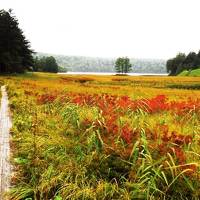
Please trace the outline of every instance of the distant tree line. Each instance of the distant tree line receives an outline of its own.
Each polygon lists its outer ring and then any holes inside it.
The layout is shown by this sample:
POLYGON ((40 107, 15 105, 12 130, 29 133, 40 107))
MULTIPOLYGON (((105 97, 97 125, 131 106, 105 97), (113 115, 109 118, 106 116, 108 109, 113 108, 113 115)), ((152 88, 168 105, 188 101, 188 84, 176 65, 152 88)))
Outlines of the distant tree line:
POLYGON ((34 59, 33 71, 38 72, 50 72, 54 73, 61 72, 66 72, 66 69, 62 67, 59 67, 57 63, 55 58, 52 56, 50 56, 46 57, 44 56, 40 58, 36 57, 34 59))
MULTIPOLYGON (((114 73, 116 71, 115 66, 116 59, 115 58, 111 58, 91 57, 75 56, 59 55, 43 53, 39 53, 35 54, 39 57, 48 56, 53 56, 56 60, 59 66, 63 66, 67 71, 78 72, 110 72, 114 73)), ((162 59, 142 59, 130 58, 130 62, 132 65, 131 71, 129 72, 142 73, 166 73, 166 61, 162 59)))
POLYGON ((198 53, 192 52, 191 52, 187 55, 183 53, 181 53, 177 54, 175 58, 169 59, 166 64, 167 70, 170 76, 171 75, 176 75, 185 70, 191 70, 196 69, 200 67, 200 50, 198 53))
POLYGON ((33 64, 33 58, 32 56, 33 52, 30 48, 30 44, 28 40, 25 37, 22 30, 18 27, 19 23, 15 16, 12 14, 12 10, 7 11, 3 10, 0 10, 0 73, 11 73, 15 72, 20 73, 24 72, 25 70, 29 70, 33 64))

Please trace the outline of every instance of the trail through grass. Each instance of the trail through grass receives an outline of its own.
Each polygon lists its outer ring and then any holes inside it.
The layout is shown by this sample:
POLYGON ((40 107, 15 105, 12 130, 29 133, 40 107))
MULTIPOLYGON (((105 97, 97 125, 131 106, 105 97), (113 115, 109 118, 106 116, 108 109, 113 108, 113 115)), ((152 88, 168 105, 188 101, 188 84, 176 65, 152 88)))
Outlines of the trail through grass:
POLYGON ((3 200, 5 199, 4 194, 9 189, 10 185, 11 168, 10 161, 10 134, 9 134, 11 126, 12 126, 10 116, 8 104, 9 104, 7 94, 5 85, 1 87, 2 97, 1 101, 0 118, 0 199, 3 200))

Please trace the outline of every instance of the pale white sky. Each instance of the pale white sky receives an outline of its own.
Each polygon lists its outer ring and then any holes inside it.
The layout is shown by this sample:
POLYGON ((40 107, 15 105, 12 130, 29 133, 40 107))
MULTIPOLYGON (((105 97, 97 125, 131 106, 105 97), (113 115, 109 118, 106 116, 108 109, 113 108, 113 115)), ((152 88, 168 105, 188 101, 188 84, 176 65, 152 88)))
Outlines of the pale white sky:
POLYGON ((0 9, 7 9, 12 8, 19 21, 20 26, 31 43, 32 47, 35 51, 42 52, 69 55, 95 56, 102 57, 110 57, 127 56, 135 58, 163 58, 167 59, 174 56, 179 52, 199 51, 200 47, 200 0, 0 0, 0 9))

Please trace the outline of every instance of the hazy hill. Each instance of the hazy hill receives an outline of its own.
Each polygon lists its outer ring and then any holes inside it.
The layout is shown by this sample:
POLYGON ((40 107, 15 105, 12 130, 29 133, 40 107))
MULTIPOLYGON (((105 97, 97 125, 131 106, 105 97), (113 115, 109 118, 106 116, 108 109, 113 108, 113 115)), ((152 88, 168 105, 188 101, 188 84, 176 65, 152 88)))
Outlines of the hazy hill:
MULTIPOLYGON (((42 53, 38 53, 35 55, 39 57, 46 56, 54 56, 58 64, 63 67, 67 68, 68 71, 75 72, 114 72, 115 70, 114 68, 115 58, 110 58, 90 57, 74 56, 58 55, 42 53)), ((132 72, 139 73, 166 73, 166 61, 161 59, 138 59, 130 58, 131 62, 133 66, 133 68, 132 72)))

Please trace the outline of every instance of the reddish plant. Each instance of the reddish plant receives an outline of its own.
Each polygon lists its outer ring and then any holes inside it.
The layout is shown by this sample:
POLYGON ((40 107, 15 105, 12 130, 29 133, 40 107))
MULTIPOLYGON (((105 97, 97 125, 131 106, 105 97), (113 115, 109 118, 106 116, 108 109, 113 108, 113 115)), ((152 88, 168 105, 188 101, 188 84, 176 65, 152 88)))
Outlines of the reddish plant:
POLYGON ((50 103, 54 102, 57 97, 57 95, 55 94, 42 94, 44 95, 39 95, 37 99, 37 103, 39 104, 43 104, 50 103))
POLYGON ((121 130, 121 136, 124 141, 128 144, 132 143, 132 141, 134 134, 133 130, 130 128, 128 124, 127 124, 123 126, 121 130))

